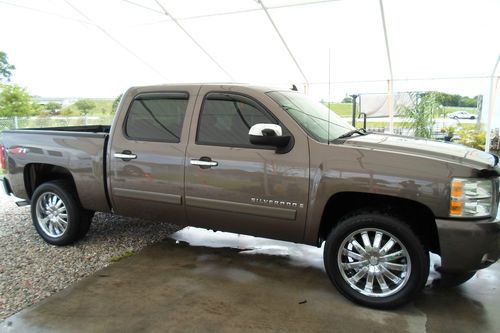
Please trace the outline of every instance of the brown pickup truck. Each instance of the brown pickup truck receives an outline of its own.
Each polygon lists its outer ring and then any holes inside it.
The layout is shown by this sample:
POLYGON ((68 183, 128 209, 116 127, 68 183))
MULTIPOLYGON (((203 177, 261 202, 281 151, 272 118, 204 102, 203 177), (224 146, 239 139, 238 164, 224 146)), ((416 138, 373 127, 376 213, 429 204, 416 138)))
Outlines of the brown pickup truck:
POLYGON ((500 198, 498 157, 455 144, 390 135, 375 134, 356 129, 322 105, 297 92, 244 85, 207 85, 194 84, 139 87, 129 89, 123 97, 112 125, 13 130, 2 132, 1 160, 5 175, 3 183, 6 191, 30 204, 34 226, 43 239, 52 244, 65 245, 81 239, 87 232, 95 211, 153 219, 169 220, 175 223, 265 237, 318 246, 325 242, 324 261, 327 274, 339 291, 348 298, 363 305, 379 308, 391 308, 409 301, 424 287, 429 273, 429 251, 439 254, 442 259, 441 274, 456 284, 466 281, 479 269, 489 266, 498 259, 500 250, 500 222, 496 217, 500 198))

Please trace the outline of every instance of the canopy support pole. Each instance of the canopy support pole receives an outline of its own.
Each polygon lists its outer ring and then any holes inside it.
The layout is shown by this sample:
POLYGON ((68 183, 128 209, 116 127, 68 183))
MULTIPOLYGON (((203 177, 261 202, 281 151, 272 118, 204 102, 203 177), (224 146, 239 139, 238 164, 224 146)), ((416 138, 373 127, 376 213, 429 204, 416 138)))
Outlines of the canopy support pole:
POLYGON ((498 66, 500 62, 500 53, 497 58, 496 62, 493 68, 490 79, 490 90, 489 101, 488 116, 486 125, 487 129, 486 130, 486 134, 485 151, 489 153, 491 141, 491 129, 493 118, 496 108, 496 95, 498 94, 499 76, 496 77, 496 84, 495 81, 495 76, 498 66))
POLYGON ((393 134, 394 129, 393 114, 393 84, 392 80, 387 80, 388 85, 387 104, 387 109, 389 117, 389 133, 393 134))
POLYGON ((394 81, 392 64, 390 50, 388 34, 386 25, 385 14, 383 3, 383 0, 379 0, 380 11, 385 42, 387 59, 388 63, 389 73, 390 78, 388 81, 388 90, 387 103, 387 107, 389 118, 389 133, 393 133, 394 126, 394 122, 393 101, 394 101, 393 94, 393 81, 394 81))
POLYGON ((281 33, 268 11, 268 9, 265 5, 262 0, 257 0, 257 1, 261 6, 268 19, 287 51, 294 63, 297 68, 302 76, 304 80, 304 89, 306 94, 308 93, 309 87, 309 81, 306 76, 291 50, 285 40, 281 33))
POLYGON ((193 36, 184 28, 176 18, 174 18, 158 0, 155 0, 156 4, 160 7, 163 12, 163 14, 171 19, 185 34, 213 63, 233 81, 235 81, 234 79, 215 59, 193 36))

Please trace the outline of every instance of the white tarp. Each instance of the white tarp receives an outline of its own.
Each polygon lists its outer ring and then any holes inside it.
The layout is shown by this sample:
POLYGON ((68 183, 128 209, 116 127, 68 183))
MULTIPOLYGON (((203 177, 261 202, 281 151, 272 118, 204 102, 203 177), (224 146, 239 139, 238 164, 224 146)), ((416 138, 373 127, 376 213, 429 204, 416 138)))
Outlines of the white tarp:
MULTIPOLYGON (((365 113, 369 117, 385 117, 389 116, 389 109, 387 104, 388 102, 387 94, 365 94, 358 97, 359 99, 360 113, 365 113)), ((394 115, 397 115, 398 111, 399 110, 404 107, 410 107, 414 105, 414 102, 411 98, 409 93, 398 93, 393 95, 393 105, 394 115)))

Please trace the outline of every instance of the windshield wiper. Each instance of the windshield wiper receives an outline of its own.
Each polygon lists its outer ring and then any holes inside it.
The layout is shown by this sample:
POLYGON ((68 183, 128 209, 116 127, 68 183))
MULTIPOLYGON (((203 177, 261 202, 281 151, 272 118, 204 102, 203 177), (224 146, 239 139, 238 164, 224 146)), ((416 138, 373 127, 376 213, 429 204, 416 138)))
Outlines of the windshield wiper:
POLYGON ((338 137, 337 139, 340 139, 350 137, 355 134, 358 134, 363 136, 369 134, 364 128, 360 129, 355 129, 347 132, 338 137))

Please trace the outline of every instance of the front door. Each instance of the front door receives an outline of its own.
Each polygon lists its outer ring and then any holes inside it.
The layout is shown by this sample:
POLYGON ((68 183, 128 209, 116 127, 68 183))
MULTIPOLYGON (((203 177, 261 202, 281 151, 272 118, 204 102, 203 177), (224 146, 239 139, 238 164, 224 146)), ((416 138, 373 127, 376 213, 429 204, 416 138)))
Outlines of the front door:
POLYGON ((290 133, 281 121, 263 104, 258 101, 258 97, 232 92, 211 91, 210 87, 202 87, 196 108, 201 107, 201 112, 193 117, 193 128, 188 145, 186 159, 186 205, 189 224, 214 229, 294 241, 300 241, 303 235, 307 209, 309 178, 309 157, 307 139, 302 132, 293 132, 295 143, 292 150, 284 154, 275 153, 275 148, 250 145, 248 133, 251 126, 258 123, 272 123, 281 125, 285 133, 290 133))

